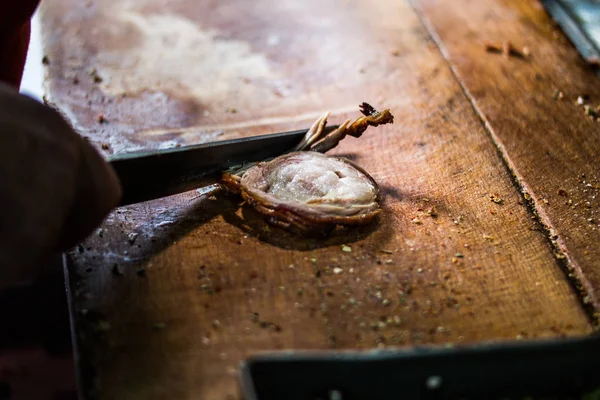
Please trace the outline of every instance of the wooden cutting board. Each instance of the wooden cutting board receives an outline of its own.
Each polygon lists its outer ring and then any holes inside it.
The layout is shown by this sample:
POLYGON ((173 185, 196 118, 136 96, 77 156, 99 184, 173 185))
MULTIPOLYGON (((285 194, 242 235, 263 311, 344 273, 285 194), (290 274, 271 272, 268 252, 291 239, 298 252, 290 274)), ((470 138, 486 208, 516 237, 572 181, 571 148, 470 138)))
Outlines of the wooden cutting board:
POLYGON ((600 284, 598 236, 598 126, 574 100, 585 91, 591 101, 600 101, 600 84, 535 1, 424 1, 415 5, 389 0, 278 1, 173 1, 60 0, 43 4, 41 12, 48 77, 46 98, 104 153, 173 146, 306 127, 321 113, 330 109, 332 124, 357 116, 360 102, 393 110, 395 124, 369 130, 359 139, 348 138, 331 153, 348 157, 369 171, 383 189, 382 215, 378 223, 318 240, 298 237, 268 226, 257 213, 234 197, 202 195, 196 191, 115 210, 97 232, 68 255, 68 278, 82 390, 85 398, 176 399, 237 399, 237 363, 256 352, 286 349, 352 349, 586 335, 596 326, 600 284), (526 59, 485 52, 483 40, 513 40, 516 46, 530 46, 532 54, 526 59), (565 95, 559 102, 553 94, 558 89, 565 95))

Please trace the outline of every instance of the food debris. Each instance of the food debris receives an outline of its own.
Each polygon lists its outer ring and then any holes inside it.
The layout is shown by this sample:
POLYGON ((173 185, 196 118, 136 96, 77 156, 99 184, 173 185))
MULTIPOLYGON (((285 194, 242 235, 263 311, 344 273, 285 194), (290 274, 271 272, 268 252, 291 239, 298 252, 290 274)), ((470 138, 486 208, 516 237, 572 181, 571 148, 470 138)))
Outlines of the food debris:
POLYGON ((128 242, 131 244, 134 244, 139 235, 139 234, 135 232, 132 232, 127 235, 128 242))
POLYGON ((383 249, 379 250, 383 253, 388 254, 392 254, 394 253, 390 250, 383 249))
POLYGON ((494 53, 500 53, 507 58, 511 56, 521 58, 528 58, 531 54, 530 48, 526 46, 520 51, 515 48, 510 41, 504 41, 500 44, 489 41, 484 42, 484 47, 487 52, 494 53))
POLYGON ((562 100, 564 97, 564 93, 561 91, 557 89, 556 89, 552 96, 554 100, 562 100))
POLYGON ((400 50, 396 49, 395 49, 391 51, 391 55, 395 57, 399 57, 401 54, 400 50))
POLYGON ((97 121, 101 124, 107 123, 109 121, 105 118, 104 114, 100 113, 97 117, 97 121))
POLYGON ((218 329, 221 325, 220 321, 216 319, 212 321, 212 324, 213 328, 218 329))
POLYGON ((45 65, 49 65, 50 61, 48 56, 46 55, 44 55, 42 59, 42 64, 45 65))
POLYGON ((455 254, 455 257, 459 258, 463 258, 464 256, 462 253, 458 252, 455 254))
POLYGON ((438 216, 438 214, 437 210, 435 206, 431 206, 426 212, 426 214, 434 218, 438 216))
POLYGON ((270 329, 276 332, 281 332, 282 330, 283 329, 279 326, 273 323, 266 321, 261 321, 259 324, 260 327, 264 329, 270 329))
POLYGON ((109 150, 110 148, 110 146, 108 144, 104 143, 102 143, 101 146, 102 149, 105 150, 109 150))
POLYGON ((414 217, 411 221, 413 223, 418 225, 422 224, 422 222, 418 217, 414 217))
POLYGON ((490 201, 491 201, 497 204, 501 204, 503 203, 503 199, 500 197, 498 193, 493 193, 495 194, 489 194, 490 201))
POLYGON ((484 47, 487 52, 501 52, 502 50, 502 48, 493 42, 487 41, 485 42, 484 43, 484 47))
POLYGON ((98 75, 97 71, 95 68, 91 68, 88 72, 89 76, 92 77, 94 83, 100 83, 103 81, 102 77, 98 75))
POLYGON ((580 96, 578 96, 576 101, 578 105, 582 105, 586 102, 585 101, 584 97, 580 96))
POLYGON ((585 115, 593 118, 597 118, 598 116, 598 110, 589 105, 584 105, 584 111, 585 115))
POLYGON ((346 245, 342 245, 342 251, 345 252, 352 252, 352 248, 351 247, 346 245))
POLYGON ((237 113, 237 109, 235 108, 226 108, 225 110, 226 112, 234 114, 237 113))
POLYGON ((504 41, 502 44, 502 52, 503 56, 508 57, 510 56, 513 50, 513 48, 511 42, 507 41, 504 41))
POLYGON ((334 274, 339 274, 343 272, 343 269, 338 267, 335 267, 333 270, 334 274))
MULTIPOLYGON (((250 319, 253 323, 257 323, 259 327, 263 328, 264 329, 270 328, 272 330, 276 332, 281 332, 282 328, 278 325, 271 322, 265 321, 261 321, 260 318, 259 314, 255 312, 254 312, 250 314, 250 319)), ((213 322, 213 327, 214 325, 214 321, 213 322)), ((216 321, 218 322, 218 320, 214 320, 216 321)), ((220 322, 219 325, 220 327, 220 322)))
POLYGON ((483 234, 483 238, 486 240, 492 241, 493 239, 494 241, 494 237, 488 234, 483 234))

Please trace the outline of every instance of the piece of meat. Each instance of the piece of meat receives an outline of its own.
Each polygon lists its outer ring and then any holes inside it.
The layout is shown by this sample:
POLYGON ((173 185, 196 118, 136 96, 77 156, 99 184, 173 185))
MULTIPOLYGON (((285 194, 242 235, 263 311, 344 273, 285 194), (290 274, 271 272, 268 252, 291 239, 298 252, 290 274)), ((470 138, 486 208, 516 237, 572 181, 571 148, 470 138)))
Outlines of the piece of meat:
POLYGON ((368 223, 379 214, 379 189, 373 178, 359 166, 344 158, 328 156, 317 152, 292 152, 268 162, 259 163, 245 172, 239 181, 230 182, 237 186, 239 192, 245 200, 260 212, 268 217, 270 222, 281 227, 304 232, 326 232, 338 225, 356 225, 368 223))
POLYGON ((340 141, 348 135, 358 138, 370 126, 377 126, 394 122, 390 109, 379 112, 367 103, 362 103, 359 108, 363 115, 353 122, 347 120, 331 133, 324 133, 329 112, 317 119, 301 142, 291 152, 274 159, 241 167, 223 174, 223 184, 229 190, 239 194, 271 223, 289 230, 304 233, 326 233, 339 225, 357 225, 369 223, 380 213, 378 186, 372 177, 358 165, 344 158, 327 156, 323 153, 337 146, 340 141))

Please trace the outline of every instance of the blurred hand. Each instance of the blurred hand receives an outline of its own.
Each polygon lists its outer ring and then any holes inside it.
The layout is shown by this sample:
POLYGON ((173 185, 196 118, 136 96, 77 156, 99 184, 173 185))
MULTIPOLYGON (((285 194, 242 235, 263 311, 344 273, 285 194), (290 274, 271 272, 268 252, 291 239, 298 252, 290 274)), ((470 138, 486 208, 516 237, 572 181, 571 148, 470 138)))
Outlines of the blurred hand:
POLYGON ((13 88, 0 84, 0 289, 10 286, 29 283, 36 278, 42 262, 55 252, 67 249, 86 237, 105 217, 111 209, 117 205, 121 195, 121 189, 116 175, 95 149, 76 133, 56 111, 28 97, 21 95, 13 88))

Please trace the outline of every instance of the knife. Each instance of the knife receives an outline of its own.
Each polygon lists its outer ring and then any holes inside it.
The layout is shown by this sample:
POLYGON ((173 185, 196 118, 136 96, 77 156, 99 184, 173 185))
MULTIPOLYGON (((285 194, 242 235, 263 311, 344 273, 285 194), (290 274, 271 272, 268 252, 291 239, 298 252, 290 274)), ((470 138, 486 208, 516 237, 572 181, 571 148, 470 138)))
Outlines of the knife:
MULTIPOLYGON (((290 131, 208 143, 167 149, 116 154, 108 159, 121 182, 123 193, 119 206, 133 204, 165 197, 218 182, 223 171, 234 166, 278 156, 291 151, 307 133, 308 129, 290 131)), ((328 126, 325 131, 329 132, 339 126, 328 126)))

